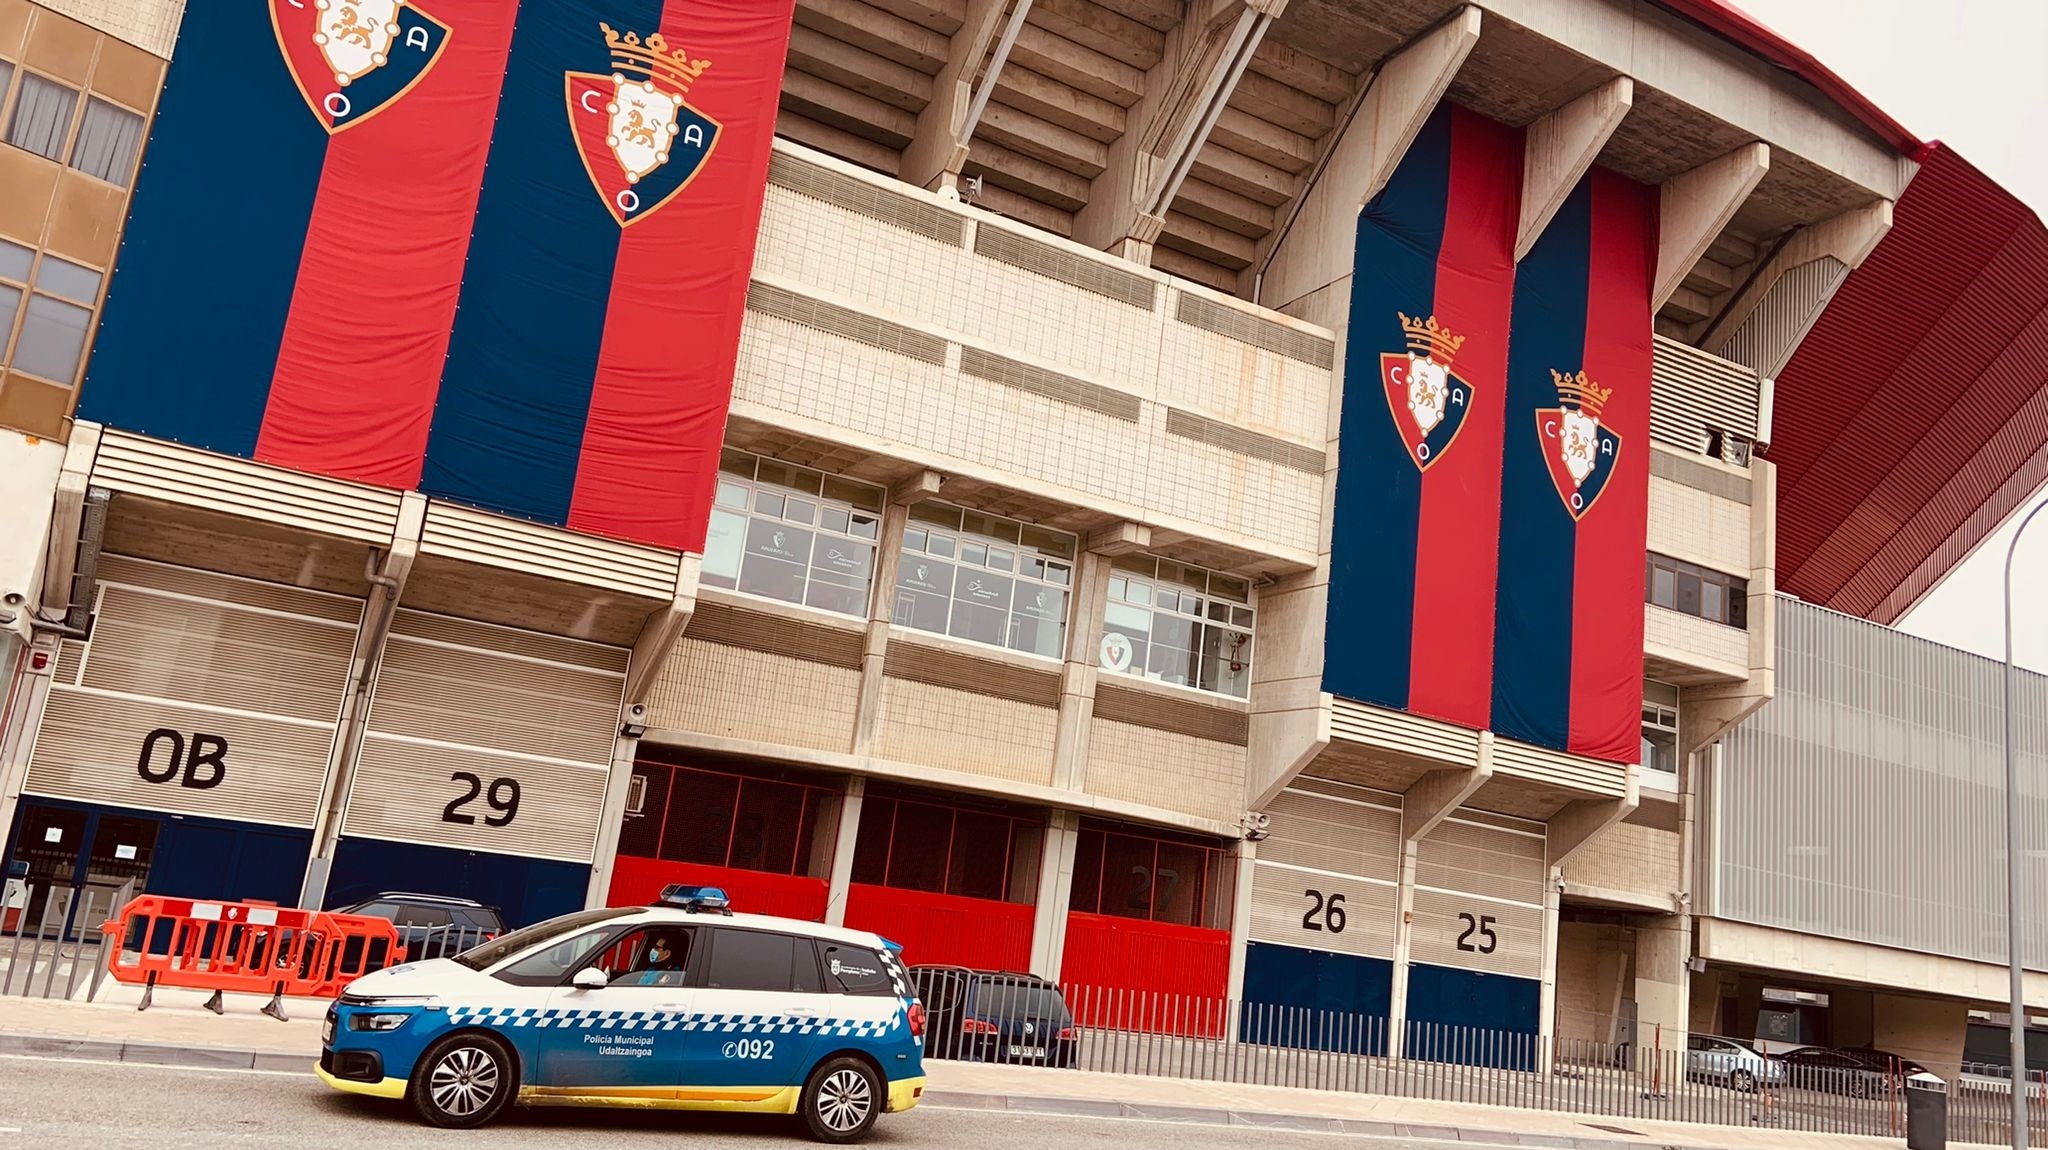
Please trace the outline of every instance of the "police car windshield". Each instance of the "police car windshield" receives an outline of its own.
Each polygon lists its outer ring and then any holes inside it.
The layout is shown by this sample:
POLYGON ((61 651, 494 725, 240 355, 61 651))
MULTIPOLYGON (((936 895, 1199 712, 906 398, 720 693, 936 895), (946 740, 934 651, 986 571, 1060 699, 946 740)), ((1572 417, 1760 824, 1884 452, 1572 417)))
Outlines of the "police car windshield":
POLYGON ((592 925, 636 913, 639 908, 622 907, 587 910, 552 919, 509 933, 453 956, 453 960, 475 970, 482 970, 530 948, 592 925))

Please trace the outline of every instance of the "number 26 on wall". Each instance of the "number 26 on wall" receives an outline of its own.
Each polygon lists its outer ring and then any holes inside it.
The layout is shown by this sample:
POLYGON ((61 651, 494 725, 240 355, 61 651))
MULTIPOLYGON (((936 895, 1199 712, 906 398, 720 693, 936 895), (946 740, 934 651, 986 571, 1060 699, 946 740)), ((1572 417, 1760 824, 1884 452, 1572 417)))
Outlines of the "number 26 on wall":
POLYGON ((1459 951, 1493 954, 1497 947, 1497 936, 1492 928, 1497 921, 1494 916, 1475 916, 1466 912, 1459 912, 1458 917, 1465 928, 1457 939, 1456 946, 1459 951), (1471 941, 1475 934, 1483 941, 1475 944, 1471 941))
POLYGON ((498 813, 483 816, 484 826, 503 827, 512 822, 518 811, 520 799, 520 786, 516 778, 500 777, 490 782, 487 791, 480 777, 470 772, 458 771, 451 774, 451 781, 466 784, 466 791, 445 805, 441 821, 462 825, 474 825, 479 821, 476 815, 461 812, 482 794, 489 808, 498 813))
POLYGON ((1330 934, 1342 934, 1347 924, 1347 917, 1344 909, 1345 897, 1342 893, 1331 893, 1326 896, 1318 890, 1309 889, 1302 892, 1312 902, 1301 921, 1305 930, 1321 932, 1326 929, 1330 934))

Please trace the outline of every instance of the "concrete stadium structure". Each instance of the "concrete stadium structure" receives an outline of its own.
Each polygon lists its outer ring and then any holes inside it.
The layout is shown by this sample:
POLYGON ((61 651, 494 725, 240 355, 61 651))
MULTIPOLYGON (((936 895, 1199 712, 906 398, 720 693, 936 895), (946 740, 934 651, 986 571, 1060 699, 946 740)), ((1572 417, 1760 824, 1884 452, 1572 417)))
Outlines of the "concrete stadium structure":
MULTIPOLYGON (((1987 797, 1935 827, 1917 786, 1976 786, 1994 697, 1958 657, 1884 631, 2048 475, 2048 386, 2037 354, 2048 250, 2040 222, 1948 149, 1918 141, 1797 49, 1711 0, 799 0, 710 533, 702 555, 586 535, 441 500, 243 460, 74 417, 87 354, 184 6, 179 0, 0 0, 0 305, 0 418, 0 591, 8 592, 0 798, 12 879, 324 904, 429 882, 529 919, 694 880, 729 886, 743 906, 884 931, 922 960, 1027 969, 1072 983, 1340 1009, 1410 1020, 1676 1048, 1689 1030, 1766 1026, 1767 991, 1830 989, 1837 1022, 1819 1035, 1960 1062, 1968 1012, 1999 1001, 1996 884, 1971 870, 1969 922, 1922 919, 1950 884, 1900 879, 1991 823, 1987 797), (1640 761, 1616 764, 1329 693, 1323 681, 1355 220, 1445 103, 1524 133, 1517 259, 1594 166, 1659 189, 1640 761), (1822 735, 1800 720, 1846 686, 1806 671, 1831 629, 1885 658, 1900 697, 1946 692, 1956 714, 1909 715, 1859 695, 1822 735), (1867 841, 1885 825, 1896 856, 1802 875, 1785 861, 1791 826, 1814 826, 1816 859, 1867 841), (1889 722, 1887 773, 1836 760, 1889 722), (1938 365, 1943 402, 1896 417, 1938 365), (1917 733, 1944 729, 1971 746, 1957 757, 1917 733)), ((2048 1011, 2048 941, 2035 932, 2037 1005, 2048 1011)))

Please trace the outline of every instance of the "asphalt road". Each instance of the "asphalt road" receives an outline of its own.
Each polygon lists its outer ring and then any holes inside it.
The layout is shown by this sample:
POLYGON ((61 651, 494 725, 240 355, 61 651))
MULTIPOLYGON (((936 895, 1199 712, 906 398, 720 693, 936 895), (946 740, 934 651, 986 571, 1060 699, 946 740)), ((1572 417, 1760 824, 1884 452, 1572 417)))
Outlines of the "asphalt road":
MULTIPOLYGON (((740 1116, 561 1110, 516 1110, 499 1123, 478 1132, 437 1131, 418 1125, 402 1104, 334 1094, 309 1076, 241 1071, 200 1071, 122 1064, 0 1056, 0 1150, 51 1150, 57 1148, 290 1147, 383 1150, 401 1146, 576 1148, 650 1146, 699 1150, 812 1146, 781 1121, 740 1116)), ((1222 1150, 1332 1150, 1331 1135, 1111 1119, 1085 1119, 922 1108, 909 1114, 883 1118, 868 1146, 893 1148, 970 1146, 978 1150, 1044 1150, 1048 1147, 1115 1147, 1119 1150, 1184 1150, 1192 1144, 1222 1150)), ((1353 1137, 1341 1141, 1360 1150, 1441 1150, 1450 1143, 1353 1137)))

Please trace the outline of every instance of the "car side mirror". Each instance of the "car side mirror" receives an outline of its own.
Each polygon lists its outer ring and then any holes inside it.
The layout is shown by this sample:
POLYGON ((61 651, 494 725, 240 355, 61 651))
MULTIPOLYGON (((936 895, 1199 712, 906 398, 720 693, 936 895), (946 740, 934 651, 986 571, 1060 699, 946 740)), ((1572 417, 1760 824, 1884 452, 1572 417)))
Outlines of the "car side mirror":
POLYGON ((609 977, 603 969, 596 967, 586 967, 576 972, 572 979, 572 987, 581 990, 592 990, 605 988, 609 983, 609 977))

